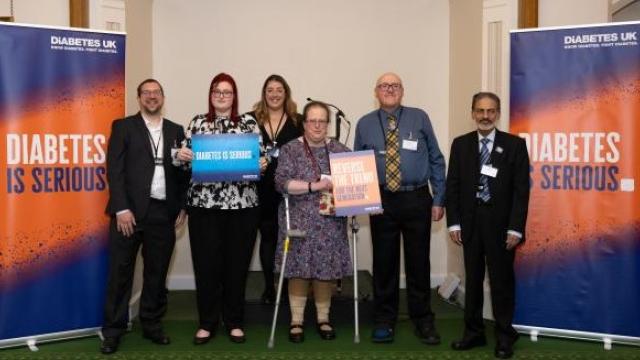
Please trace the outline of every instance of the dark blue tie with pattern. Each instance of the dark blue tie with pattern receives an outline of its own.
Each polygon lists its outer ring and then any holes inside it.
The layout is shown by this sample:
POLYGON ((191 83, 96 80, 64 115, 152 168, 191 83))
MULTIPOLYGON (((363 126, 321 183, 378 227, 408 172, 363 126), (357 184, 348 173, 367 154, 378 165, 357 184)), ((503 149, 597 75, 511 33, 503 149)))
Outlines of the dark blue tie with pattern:
MULTIPOLYGON (((489 177, 481 173, 479 181, 482 188, 479 192, 479 197, 482 201, 487 202, 489 201, 491 197, 489 187, 489 177)), ((480 153, 480 169, 482 169, 482 166, 487 164, 489 160, 490 154, 487 144, 491 141, 487 138, 483 138, 481 141, 482 145, 480 153)))

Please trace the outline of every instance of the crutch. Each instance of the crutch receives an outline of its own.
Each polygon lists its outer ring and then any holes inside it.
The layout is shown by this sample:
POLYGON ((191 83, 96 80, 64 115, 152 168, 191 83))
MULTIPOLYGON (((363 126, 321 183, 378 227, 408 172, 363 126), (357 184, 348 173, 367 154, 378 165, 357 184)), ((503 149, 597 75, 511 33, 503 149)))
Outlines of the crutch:
POLYGON ((353 216, 351 220, 352 238, 352 245, 353 261, 352 259, 353 267, 353 287, 354 309, 354 343, 358 344, 360 342, 359 329, 359 313, 358 302, 359 298, 358 291, 358 273, 357 258, 358 260, 357 251, 357 234, 359 230, 359 224, 357 221, 356 216, 353 216))
POLYGON ((290 239, 295 238, 305 238, 305 233, 300 230, 291 230, 289 206, 289 197, 288 193, 283 195, 285 205, 286 231, 283 249, 283 255, 278 284, 277 294, 275 304, 270 336, 268 343, 268 348, 274 348, 274 341, 275 331, 282 290, 283 285, 285 268, 289 246, 290 239))

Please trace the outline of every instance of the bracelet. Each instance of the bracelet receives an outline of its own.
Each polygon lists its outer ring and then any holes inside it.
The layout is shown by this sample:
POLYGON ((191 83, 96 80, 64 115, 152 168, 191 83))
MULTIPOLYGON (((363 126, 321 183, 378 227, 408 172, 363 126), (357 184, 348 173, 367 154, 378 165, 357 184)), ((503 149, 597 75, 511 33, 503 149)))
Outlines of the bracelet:
POLYGON ((312 193, 311 182, 308 182, 308 193, 312 193))

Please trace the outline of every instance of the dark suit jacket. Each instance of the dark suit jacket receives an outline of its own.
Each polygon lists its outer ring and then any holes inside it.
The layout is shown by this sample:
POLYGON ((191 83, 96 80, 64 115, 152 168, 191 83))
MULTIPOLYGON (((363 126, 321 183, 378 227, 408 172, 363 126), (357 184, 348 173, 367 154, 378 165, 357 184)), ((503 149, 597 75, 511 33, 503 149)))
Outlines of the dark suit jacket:
MULTIPOLYGON (((529 159, 524 139, 507 133, 496 130, 495 140, 489 162, 498 169, 497 177, 489 179, 489 185, 493 207, 495 230, 504 235, 509 229, 523 233, 523 242, 527 217, 530 185, 529 180, 529 159)), ((476 192, 478 187, 480 173, 478 132, 474 131, 454 139, 451 149, 446 190, 446 209, 448 226, 459 224, 461 227, 463 240, 469 239, 473 231, 475 212, 477 207, 476 192)))
MULTIPOLYGON (((107 173, 110 195, 106 210, 108 214, 113 215, 119 211, 126 209, 131 209, 137 221, 143 219, 146 214, 150 200, 151 184, 155 166, 153 153, 147 128, 141 113, 114 121, 108 145, 107 162, 107 173)), ((181 142, 184 138, 184 127, 163 118, 162 136, 163 146, 163 159, 166 183, 166 199, 171 218, 175 218, 179 212, 186 205, 186 192, 188 184, 188 175, 180 168, 172 165, 171 148, 176 141, 181 142)))

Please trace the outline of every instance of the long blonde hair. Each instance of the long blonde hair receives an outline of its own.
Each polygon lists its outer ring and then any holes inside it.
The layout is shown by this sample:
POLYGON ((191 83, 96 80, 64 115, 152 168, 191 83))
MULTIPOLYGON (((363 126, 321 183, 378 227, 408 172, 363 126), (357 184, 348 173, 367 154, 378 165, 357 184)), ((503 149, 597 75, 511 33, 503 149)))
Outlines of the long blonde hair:
POLYGON ((269 121, 269 113, 266 98, 266 89, 269 82, 274 81, 280 83, 285 90, 284 110, 288 118, 290 118, 297 127, 299 120, 297 117, 297 105, 293 100, 291 96, 291 91, 289 86, 285 79, 281 76, 276 74, 271 74, 265 81, 262 88, 261 96, 261 100, 256 103, 253 108, 255 112, 257 121, 259 125, 263 125, 264 123, 269 121))

